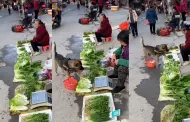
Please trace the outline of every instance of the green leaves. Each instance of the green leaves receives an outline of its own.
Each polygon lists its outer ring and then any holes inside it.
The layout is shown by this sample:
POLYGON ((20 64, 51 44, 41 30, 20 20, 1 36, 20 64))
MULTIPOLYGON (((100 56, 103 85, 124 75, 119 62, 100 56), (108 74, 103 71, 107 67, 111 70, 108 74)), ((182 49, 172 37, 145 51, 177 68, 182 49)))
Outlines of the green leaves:
POLYGON ((87 101, 86 107, 86 111, 87 115, 90 119, 91 121, 96 122, 105 122, 110 120, 109 113, 110 115, 109 99, 109 97, 107 96, 99 96, 91 98, 87 101))
POLYGON ((44 113, 38 113, 40 114, 35 114, 27 116, 24 120, 24 122, 49 122, 49 115, 44 113))
POLYGON ((21 94, 16 94, 16 96, 10 100, 10 111, 13 112, 20 111, 24 111, 28 109, 28 108, 29 107, 25 106, 29 104, 29 101, 28 101, 26 96, 21 94))
POLYGON ((181 122, 183 119, 188 118, 189 114, 188 111, 190 107, 190 103, 189 101, 190 95, 185 95, 184 93, 187 88, 190 88, 190 76, 181 77, 180 74, 180 69, 179 62, 174 60, 172 56, 169 56, 165 58, 167 60, 164 66, 164 70, 160 79, 161 83, 160 99, 161 98, 167 100, 171 99, 171 98, 175 99, 175 103, 174 101, 175 107, 175 114, 173 122, 181 122))
POLYGON ((82 64, 90 69, 89 70, 89 71, 86 77, 93 82, 95 77, 103 76, 107 74, 107 73, 106 69, 102 68, 101 67, 99 63, 98 64, 99 60, 102 60, 100 59, 104 58, 104 51, 100 50, 102 51, 96 51, 96 48, 94 43, 90 41, 88 43, 84 44, 82 52, 81 51, 80 56, 82 60, 82 64))

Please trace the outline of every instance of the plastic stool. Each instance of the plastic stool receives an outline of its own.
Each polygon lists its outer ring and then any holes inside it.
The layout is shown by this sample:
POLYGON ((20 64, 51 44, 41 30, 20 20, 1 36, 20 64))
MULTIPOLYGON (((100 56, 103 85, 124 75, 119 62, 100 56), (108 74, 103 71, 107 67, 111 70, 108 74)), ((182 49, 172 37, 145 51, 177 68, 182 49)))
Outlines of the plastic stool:
POLYGON ((112 37, 106 37, 105 40, 108 44, 109 41, 112 41, 112 37))
POLYGON ((46 51, 51 49, 50 45, 46 45, 48 46, 43 46, 42 49, 43 52, 47 52, 46 51))

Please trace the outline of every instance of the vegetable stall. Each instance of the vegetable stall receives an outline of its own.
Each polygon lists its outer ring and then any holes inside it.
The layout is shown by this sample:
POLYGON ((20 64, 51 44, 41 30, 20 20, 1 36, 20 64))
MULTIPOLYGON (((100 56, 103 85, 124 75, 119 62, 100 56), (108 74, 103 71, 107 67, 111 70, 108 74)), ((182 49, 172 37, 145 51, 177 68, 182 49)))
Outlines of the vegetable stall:
POLYGON ((183 76, 181 72, 181 66, 179 56, 178 56, 180 52, 178 48, 175 47, 175 48, 170 49, 170 53, 164 56, 163 63, 163 70, 162 74, 160 78, 160 95, 158 100, 161 101, 171 101, 171 104, 164 107, 164 108, 161 113, 161 122, 181 122, 185 119, 190 118, 190 102, 189 104, 190 94, 189 90, 190 86, 190 75, 183 76))
POLYGON ((94 37, 94 33, 92 32, 84 32, 83 39, 83 47, 81 52, 80 53, 80 57, 82 61, 83 67, 85 67, 85 71, 82 74, 79 81, 78 82, 75 91, 76 94, 85 96, 83 98, 82 120, 82 122, 116 122, 117 120, 117 116, 121 115, 119 114, 115 116, 112 116, 112 113, 117 110, 115 110, 115 106, 113 100, 112 94, 107 90, 109 89, 100 89, 104 91, 99 92, 95 92, 95 82, 97 78, 104 80, 105 81, 101 81, 105 83, 109 82, 105 80, 107 76, 107 67, 103 67, 100 62, 105 58, 105 54, 103 50, 97 50, 96 47, 94 37))
MULTIPOLYGON (((22 115, 24 113, 32 113, 33 111, 37 111, 41 109, 48 109, 48 107, 40 108, 33 110, 31 107, 31 98, 33 93, 37 91, 40 91, 45 89, 46 84, 45 80, 52 80, 46 77, 46 79, 42 79, 41 76, 40 72, 44 71, 43 67, 42 66, 42 62, 40 61, 32 61, 32 57, 31 56, 32 52, 30 48, 31 47, 30 42, 31 41, 18 41, 17 44, 17 60, 15 65, 14 66, 14 77, 13 82, 20 84, 16 87, 15 91, 15 95, 10 101, 10 113, 13 114, 18 114, 22 115)), ((42 117, 45 120, 39 122, 50 122, 48 119, 48 121, 44 118, 47 118, 48 117, 44 114, 41 114, 37 115, 32 115, 25 120, 19 121, 22 122, 35 122, 42 117)))

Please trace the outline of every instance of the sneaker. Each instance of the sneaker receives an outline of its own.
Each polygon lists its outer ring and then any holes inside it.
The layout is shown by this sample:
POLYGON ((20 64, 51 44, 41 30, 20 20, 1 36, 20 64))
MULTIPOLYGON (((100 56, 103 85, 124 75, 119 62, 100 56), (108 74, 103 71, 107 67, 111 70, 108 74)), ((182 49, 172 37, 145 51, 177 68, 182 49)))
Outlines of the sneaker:
POLYGON ((98 46, 103 45, 103 43, 102 42, 98 42, 97 45, 98 46))
POLYGON ((190 61, 185 61, 183 64, 183 66, 189 65, 190 63, 190 61))
POLYGON ((41 54, 40 50, 39 52, 36 52, 32 55, 36 56, 41 54))
POLYGON ((116 75, 111 75, 107 77, 111 79, 118 78, 118 76, 116 75))
POLYGON ((118 93, 124 90, 125 90, 125 86, 121 87, 117 86, 110 92, 114 93, 118 93))

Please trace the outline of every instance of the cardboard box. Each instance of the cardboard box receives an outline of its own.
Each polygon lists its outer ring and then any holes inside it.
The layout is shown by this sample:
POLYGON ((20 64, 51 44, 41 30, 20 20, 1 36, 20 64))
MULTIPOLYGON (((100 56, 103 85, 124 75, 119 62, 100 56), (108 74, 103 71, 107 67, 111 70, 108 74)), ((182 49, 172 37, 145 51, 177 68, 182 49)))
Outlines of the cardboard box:
POLYGON ((119 7, 117 6, 111 6, 111 10, 114 11, 118 11, 119 9, 119 7))

